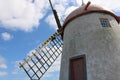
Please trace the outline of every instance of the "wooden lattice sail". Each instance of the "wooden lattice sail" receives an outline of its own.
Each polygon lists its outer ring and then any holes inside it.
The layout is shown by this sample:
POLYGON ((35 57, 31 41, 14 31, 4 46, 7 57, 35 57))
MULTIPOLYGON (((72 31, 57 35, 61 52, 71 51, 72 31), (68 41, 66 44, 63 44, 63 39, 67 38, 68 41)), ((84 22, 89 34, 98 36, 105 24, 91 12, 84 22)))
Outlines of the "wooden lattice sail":
POLYGON ((63 33, 62 35, 63 30, 61 24, 60 25, 60 21, 59 19, 56 11, 53 7, 51 1, 52 0, 49 0, 50 4, 51 7, 56 21, 58 29, 56 33, 52 35, 49 39, 42 44, 42 46, 36 49, 35 52, 33 52, 31 56, 27 56, 29 57, 23 61, 25 62, 20 63, 20 68, 23 68, 27 75, 29 76, 30 80, 40 80, 41 78, 45 73, 51 66, 59 56, 62 52, 62 48, 63 44, 62 37, 63 33))
POLYGON ((60 33, 57 32, 51 36, 48 40, 44 42, 42 46, 36 49, 35 52, 33 52, 31 56, 27 56, 29 57, 23 61, 25 62, 20 63, 20 68, 23 68, 27 75, 29 76, 30 80, 40 80, 41 78, 45 73, 51 66, 59 56, 62 52, 63 41, 62 40, 60 33))

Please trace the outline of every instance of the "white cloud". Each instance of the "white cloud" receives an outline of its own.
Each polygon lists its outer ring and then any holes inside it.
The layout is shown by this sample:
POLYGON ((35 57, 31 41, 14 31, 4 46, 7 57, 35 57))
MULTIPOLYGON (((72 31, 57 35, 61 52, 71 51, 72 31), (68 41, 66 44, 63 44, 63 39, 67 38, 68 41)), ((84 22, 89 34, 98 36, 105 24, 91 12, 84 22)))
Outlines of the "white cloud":
POLYGON ((31 54, 36 52, 34 48, 33 50, 29 51, 30 52, 26 55, 28 56, 32 56, 34 54, 31 54))
POLYGON ((1 32, 1 36, 3 40, 7 41, 12 39, 14 37, 12 35, 6 32, 2 33, 1 32))
POLYGON ((7 68, 6 64, 3 64, 3 62, 0 66, 0 68, 4 69, 7 68))
POLYGON ((0 69, 7 69, 6 61, 1 55, 0 58, 0 69))
MULTIPOLYGON (((1 55, 0 57, 0 69, 2 70, 7 69, 6 61, 1 55)), ((4 76, 8 74, 8 73, 4 71, 0 71, 0 76, 4 76)))
POLYGON ((14 69, 13 70, 10 74, 14 75, 15 76, 23 76, 21 77, 13 77, 14 80, 29 80, 29 78, 26 74, 23 69, 19 67, 19 62, 22 62, 22 60, 20 60, 18 61, 12 62, 13 66, 14 64, 14 69))
POLYGON ((103 6, 115 11, 120 11, 120 5, 117 3, 120 3, 120 0, 105 0, 107 1, 101 0, 91 0, 92 3, 101 5, 102 6, 103 6))
POLYGON ((1 72, 0 70, 0 76, 4 76, 8 74, 7 72, 1 72))
POLYGON ((59 76, 60 68, 61 58, 61 54, 58 58, 53 64, 50 68, 49 70, 48 68, 48 70, 45 74, 42 79, 44 80, 44 78, 54 78, 52 77, 56 78, 55 77, 57 78, 59 76), (58 74, 55 74, 55 72, 58 72, 58 74), (56 75, 58 76, 55 76, 56 75))
MULTIPOLYGON (((92 4, 96 4, 100 5, 104 7, 106 7, 112 10, 119 11, 120 11, 120 5, 117 3, 120 3, 120 0, 104 0, 106 1, 102 0, 84 0, 84 3, 88 3, 86 2, 91 1, 92 4)), ((76 0, 76 2, 78 5, 79 6, 80 6, 82 1, 80 0, 76 0)))
MULTIPOLYGON (((0 24, 5 25, 0 27, 3 27, 9 29, 16 30, 31 31, 35 28, 37 28, 40 23, 40 20, 43 19, 46 14, 47 10, 48 12, 49 7, 49 3, 48 2, 50 1, 46 0, 34 0, 34 3, 33 0, 0 0, 0 24)), ((70 12, 77 7, 81 6, 82 1, 80 0, 51 0, 55 9, 56 9, 60 18, 64 16, 68 15, 69 11, 70 12)), ((107 1, 101 0, 91 0, 92 3, 98 4, 102 6, 106 7, 115 11, 120 11, 120 5, 117 3, 120 3, 120 0, 105 0, 107 1)), ((53 21, 53 23, 52 20, 53 18, 49 19, 49 18, 51 15, 51 14, 46 18, 50 20, 51 20, 51 21, 47 21, 50 25, 54 23, 55 23, 54 20, 53 21)), ((89 2, 87 1, 89 0, 84 0, 85 3, 89 2)), ((51 26, 55 26, 57 25, 53 25, 51 26)))
POLYGON ((46 0, 35 0, 33 4, 32 0, 0 0, 0 23, 5 26, 1 26, 8 29, 16 30, 19 29, 19 30, 30 31, 34 28, 38 27, 39 23, 39 19, 43 18, 44 15, 48 6, 46 5, 48 5, 48 1, 46 0))
POLYGON ((57 27, 55 19, 53 15, 54 14, 52 14, 48 16, 45 21, 52 27, 50 28, 57 29, 57 27))
POLYGON ((59 57, 52 66, 48 71, 48 73, 57 72, 55 71, 60 71, 60 67, 61 57, 60 55, 59 57))
MULTIPOLYGON (((60 18, 65 19, 66 16, 71 12, 76 9, 76 8, 81 6, 82 2, 81 0, 70 0, 72 1, 68 0, 59 0, 61 1, 57 0, 55 0, 53 1, 54 7, 57 11, 60 19, 62 19, 60 18)), ((120 3, 120 0, 105 0, 107 1, 101 0, 90 0, 92 4, 95 4, 100 5, 104 7, 108 8, 114 11, 120 12, 120 5, 117 3, 120 3)), ((46 18, 47 20, 46 21, 52 26, 57 27, 56 25, 52 25, 50 24, 54 24, 56 22, 52 19, 54 18, 49 16, 51 16, 51 14, 46 18)), ((84 0, 85 5, 89 0, 84 0)), ((60 21, 62 22, 63 20, 60 21)))
POLYGON ((22 62, 20 61, 15 61, 14 63, 13 61, 14 69, 12 72, 12 74, 16 75, 19 74, 23 74, 22 70, 19 68, 19 62, 22 62))

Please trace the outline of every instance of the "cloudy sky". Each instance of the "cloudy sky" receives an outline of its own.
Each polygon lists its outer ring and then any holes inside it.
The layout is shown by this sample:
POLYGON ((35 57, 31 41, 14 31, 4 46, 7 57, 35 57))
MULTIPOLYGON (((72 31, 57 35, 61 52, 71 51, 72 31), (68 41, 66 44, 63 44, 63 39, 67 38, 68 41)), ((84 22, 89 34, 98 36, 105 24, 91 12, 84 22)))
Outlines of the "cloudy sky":
MULTIPOLYGON (((56 31, 57 27, 52 14, 51 9, 49 5, 49 1, 47 0, 0 0, 0 80, 28 80, 28 78, 26 74, 25 74, 23 70, 18 68, 18 62, 26 58, 27 54, 38 46, 56 31)), ((66 16, 72 11, 81 5, 82 0, 51 0, 55 9, 57 10, 57 11, 62 24, 63 23, 66 16)), ((112 10, 116 15, 120 16, 120 0, 90 0, 92 3, 93 4, 97 4, 108 8, 112 10)), ((59 74, 60 57, 53 66, 43 78, 42 80, 58 80, 59 74)), ((88 2, 88 0, 84 0, 84 4, 88 2)))

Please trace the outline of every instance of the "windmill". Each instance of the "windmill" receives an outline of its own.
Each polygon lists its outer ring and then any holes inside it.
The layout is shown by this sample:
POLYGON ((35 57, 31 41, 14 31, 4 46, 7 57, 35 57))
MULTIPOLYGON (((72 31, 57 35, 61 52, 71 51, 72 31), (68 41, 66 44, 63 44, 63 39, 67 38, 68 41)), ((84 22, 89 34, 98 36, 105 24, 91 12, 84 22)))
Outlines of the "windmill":
POLYGON ((23 69, 26 73, 29 76, 30 80, 40 80, 45 73, 52 65, 62 52, 63 41, 62 40, 62 29, 58 16, 56 11, 53 7, 51 1, 49 0, 50 4, 51 7, 56 21, 58 28, 57 32, 55 33, 42 44, 43 45, 39 47, 34 51, 36 52, 32 52, 32 55, 27 57, 28 58, 24 59, 24 62, 20 63, 18 64, 20 64, 20 68, 24 68, 23 69))
POLYGON ((24 69, 24 70, 30 78, 30 80, 40 80, 41 78, 45 73, 52 65, 59 55, 62 53, 61 67, 60 74, 60 80, 110 80, 120 80, 120 76, 119 78, 120 72, 120 28, 119 24, 120 22, 120 18, 116 15, 110 10, 103 7, 95 4, 91 4, 91 1, 86 4, 84 4, 83 0, 82 1, 82 6, 71 12, 65 20, 63 26, 60 25, 60 22, 58 18, 56 10, 54 10, 50 0, 49 0, 53 12, 58 26, 58 29, 56 33, 51 36, 48 40, 44 42, 42 46, 37 49, 33 54, 26 59, 25 59, 23 63, 20 63, 20 67, 24 69), (61 39, 64 39, 64 47, 63 44, 63 40, 61 39))

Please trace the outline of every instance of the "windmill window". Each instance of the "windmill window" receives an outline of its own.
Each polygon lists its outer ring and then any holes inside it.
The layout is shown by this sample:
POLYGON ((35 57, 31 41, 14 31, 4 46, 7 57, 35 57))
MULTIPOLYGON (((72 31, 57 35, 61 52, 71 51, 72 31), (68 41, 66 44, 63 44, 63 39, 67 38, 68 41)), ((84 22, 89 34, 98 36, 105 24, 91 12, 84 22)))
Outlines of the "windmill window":
POLYGON ((103 28, 104 27, 111 27, 109 20, 106 18, 100 18, 100 22, 103 28))

